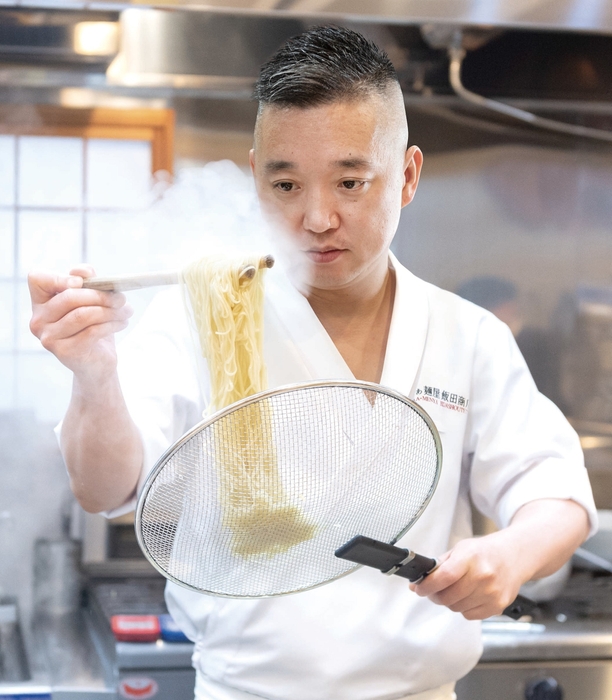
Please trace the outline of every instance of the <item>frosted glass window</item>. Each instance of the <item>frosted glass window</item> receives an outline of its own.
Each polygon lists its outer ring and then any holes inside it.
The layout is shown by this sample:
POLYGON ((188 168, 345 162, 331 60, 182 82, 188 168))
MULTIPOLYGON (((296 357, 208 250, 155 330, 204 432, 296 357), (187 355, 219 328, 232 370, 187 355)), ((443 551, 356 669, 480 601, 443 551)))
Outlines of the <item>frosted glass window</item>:
POLYGON ((8 277, 13 276, 14 272, 14 212, 10 210, 0 210, 0 277, 8 277))
POLYGON ((150 288, 125 292, 128 302, 134 311, 134 315, 130 318, 128 327, 116 334, 116 339, 119 343, 125 335, 129 334, 141 319, 146 309, 152 300, 163 288, 150 288))
POLYGON ((151 184, 151 143, 144 141, 100 139, 89 139, 87 143, 87 206, 97 208, 140 208, 146 203, 151 184))
POLYGON ((150 263, 151 255, 146 233, 138 217, 129 213, 103 212, 90 212, 87 217, 87 243, 88 261, 96 270, 97 274, 115 274, 135 272, 144 272, 151 269, 150 263))
POLYGON ((15 199, 15 184, 14 180, 15 166, 14 160, 15 144, 15 137, 7 135, 0 135, 0 206, 10 206, 14 205, 15 199))
POLYGON ((17 357, 16 369, 17 375, 17 408, 24 410, 34 410, 37 420, 48 423, 54 423, 60 420, 67 408, 71 391, 72 373, 65 367, 51 354, 42 352, 21 355, 17 357))
POLYGON ((37 337, 33 335, 29 328, 29 324, 32 314, 31 298, 29 292, 28 286, 26 282, 20 282, 14 287, 17 298, 16 339, 18 351, 45 351, 37 337))
POLYGON ((0 354, 0 411, 5 411, 13 408, 14 398, 15 372, 15 365, 16 361, 13 355, 4 355, 0 354))
POLYGON ((26 275, 29 270, 36 269, 44 269, 57 272, 67 273, 70 268, 82 261, 82 246, 81 242, 82 214, 74 212, 42 211, 21 211, 18 216, 20 248, 19 253, 19 275, 26 275))
POLYGON ((18 143, 19 165, 18 201, 21 206, 77 207, 82 204, 83 176, 83 140, 79 138, 56 137, 21 136, 18 143))
POLYGON ((9 282, 0 282, 0 351, 12 349, 13 345, 14 325, 14 291, 13 284, 9 282))

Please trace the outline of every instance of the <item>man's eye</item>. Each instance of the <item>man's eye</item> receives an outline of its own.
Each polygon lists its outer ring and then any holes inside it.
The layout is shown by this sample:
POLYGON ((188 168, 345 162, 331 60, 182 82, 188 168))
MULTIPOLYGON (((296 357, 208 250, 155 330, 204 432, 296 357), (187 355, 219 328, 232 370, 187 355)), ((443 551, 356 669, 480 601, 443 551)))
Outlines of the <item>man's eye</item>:
POLYGON ((279 189, 284 192, 290 192, 293 188, 293 183, 289 182, 280 182, 275 185, 278 189, 279 189))
POLYGON ((346 189, 353 190, 351 189, 356 189, 361 183, 360 181, 354 180, 346 180, 342 182, 342 186, 346 189))

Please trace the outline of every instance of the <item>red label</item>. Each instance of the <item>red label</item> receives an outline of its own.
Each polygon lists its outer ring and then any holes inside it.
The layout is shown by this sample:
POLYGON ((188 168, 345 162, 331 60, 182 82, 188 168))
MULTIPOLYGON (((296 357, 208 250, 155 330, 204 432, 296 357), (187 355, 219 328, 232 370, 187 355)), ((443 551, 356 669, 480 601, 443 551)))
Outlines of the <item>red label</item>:
POLYGON ((132 699, 136 698, 140 699, 153 698, 158 692, 158 683, 153 679, 145 677, 129 677, 121 680, 119 684, 119 692, 122 697, 132 699))

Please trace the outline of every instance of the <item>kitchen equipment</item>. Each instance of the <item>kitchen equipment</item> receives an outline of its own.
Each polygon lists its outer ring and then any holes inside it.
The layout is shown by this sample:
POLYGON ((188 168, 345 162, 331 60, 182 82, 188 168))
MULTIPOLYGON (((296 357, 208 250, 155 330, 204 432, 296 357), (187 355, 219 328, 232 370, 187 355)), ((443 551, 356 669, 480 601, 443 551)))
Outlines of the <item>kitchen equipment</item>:
POLYGON ((612 562, 612 510, 604 509, 598 509, 598 516, 599 524, 598 531, 585 542, 581 548, 612 562))
POLYGON ((148 477, 137 505, 135 525, 141 548, 154 566, 168 578, 191 589, 229 597, 262 597, 306 590, 344 576, 357 568, 354 563, 334 557, 335 550, 358 534, 393 543, 403 536, 422 513, 436 489, 441 467, 441 442, 434 424, 422 408, 395 391, 368 382, 348 381, 324 381, 293 385, 260 393, 236 403, 194 427, 164 454, 148 477))
MULTIPOLYGON (((0 598, 0 688, 3 683, 13 683, 28 680, 30 675, 20 626, 17 599, 10 597, 0 598)), ((2 692, 0 689, 0 698, 2 692)))
POLYGON ((175 634, 170 642, 163 633, 163 628, 168 626, 168 612, 164 599, 165 580, 154 572, 153 577, 145 578, 107 579, 90 582, 87 588, 88 612, 87 625, 105 672, 107 685, 115 690, 114 698, 136 698, 153 697, 157 700, 193 700, 195 681, 195 671, 191 662, 194 645, 182 635, 175 634), (162 638, 151 642, 119 641, 113 633, 112 624, 118 617, 141 618, 154 617, 158 620, 162 629, 162 638))
POLYGON ((553 600, 539 603, 531 623, 517 622, 496 617, 482 623, 484 652, 476 668, 457 683, 456 692, 458 700, 573 700, 608 700, 612 695, 612 575, 603 572, 575 568, 561 594, 553 600))
POLYGON ((612 573, 612 563, 606 559, 584 548, 580 547, 574 552, 573 559, 584 565, 590 566, 612 573))
POLYGON ((153 615, 140 615, 115 615, 111 617, 111 629, 116 640, 130 642, 155 642, 161 637, 161 630, 160 623, 157 616, 153 615))
POLYGON ((33 575, 34 601, 34 608, 36 612, 49 615, 61 615, 76 610, 79 606, 82 580, 80 570, 81 547, 80 542, 66 538, 57 540, 37 539, 34 545, 34 571, 33 575))
POLYGON ((558 596, 562 591, 568 580, 572 569, 571 559, 552 574, 536 580, 526 582, 521 588, 521 592, 534 601, 542 601, 551 600, 558 596))
MULTIPOLYGON (((178 271, 156 272, 105 277, 97 277, 83 278, 83 288, 105 291, 129 291, 152 287, 178 284, 180 280, 180 274, 178 271)), ((244 281, 254 278, 257 269, 252 265, 247 265, 240 271, 240 280, 244 281)), ((259 262, 259 269, 270 268, 274 266, 274 258, 270 255, 261 258, 259 262)))

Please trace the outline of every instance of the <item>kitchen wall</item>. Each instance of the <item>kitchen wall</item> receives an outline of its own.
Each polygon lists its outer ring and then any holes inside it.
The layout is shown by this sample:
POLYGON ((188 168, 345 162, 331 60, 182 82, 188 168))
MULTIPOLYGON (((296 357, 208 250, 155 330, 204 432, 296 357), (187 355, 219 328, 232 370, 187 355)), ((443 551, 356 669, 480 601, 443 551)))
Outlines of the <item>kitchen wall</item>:
MULTIPOLYGON (((539 145, 509 144, 477 149, 468 149, 426 156, 422 180, 414 201, 404 212, 394 248, 399 258, 418 276, 455 292, 465 283, 484 276, 495 278, 497 284, 511 282, 517 291, 511 321, 518 325, 515 335, 539 388, 573 419, 612 423, 612 405, 609 398, 610 375, 609 342, 612 310, 612 198, 612 150, 550 148, 539 145), (585 298, 601 300, 596 330, 588 334, 579 330, 585 298)), ((587 465, 595 452, 587 452, 587 465)))
POLYGON ((612 282, 612 150, 565 150, 523 145, 505 145, 486 148, 476 148, 426 156, 421 183, 414 202, 405 210, 395 246, 396 253, 415 274, 453 291, 464 281, 478 275, 493 275, 512 281, 518 286, 526 324, 542 327, 549 326, 562 301, 582 284, 609 286, 612 282))

